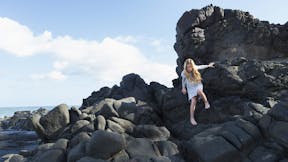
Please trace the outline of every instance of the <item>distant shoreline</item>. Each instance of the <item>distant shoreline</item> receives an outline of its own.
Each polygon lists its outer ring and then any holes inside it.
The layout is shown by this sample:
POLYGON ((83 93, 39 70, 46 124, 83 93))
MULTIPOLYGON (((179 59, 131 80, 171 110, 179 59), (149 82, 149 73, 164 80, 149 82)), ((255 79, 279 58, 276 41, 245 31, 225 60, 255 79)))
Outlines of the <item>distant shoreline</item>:
MULTIPOLYGON (((36 106, 38 105, 34 106, 28 106, 30 105, 26 106, 0 106, 0 108, 17 108, 30 107, 40 107, 38 108, 43 107, 55 107, 58 105, 46 105, 42 106, 44 105, 36 106)), ((69 107, 74 106, 79 107, 82 105, 68 105, 69 107)))
MULTIPOLYGON (((52 109, 58 105, 51 105, 49 106, 18 106, 12 107, 14 106, 4 107, 0 107, 0 119, 4 119, 6 117, 11 117, 13 116, 15 112, 20 111, 33 111, 38 109, 41 108, 47 109, 48 111, 52 109)), ((74 106, 78 108, 81 106, 79 105, 67 105, 70 107, 74 106)))

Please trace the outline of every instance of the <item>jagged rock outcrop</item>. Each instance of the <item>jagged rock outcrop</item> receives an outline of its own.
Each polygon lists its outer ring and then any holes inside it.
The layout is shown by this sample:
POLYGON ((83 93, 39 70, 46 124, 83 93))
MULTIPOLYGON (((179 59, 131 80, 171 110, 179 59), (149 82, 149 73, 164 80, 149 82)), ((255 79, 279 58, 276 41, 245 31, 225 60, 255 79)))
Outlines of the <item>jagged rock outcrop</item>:
POLYGON ((176 32, 177 30, 176 43, 174 44, 174 48, 178 55, 176 73, 177 71, 178 77, 183 68, 182 65, 185 59, 189 57, 193 58, 197 64, 207 64, 212 61, 218 60, 229 59, 242 56, 250 59, 254 58, 260 60, 269 60, 272 58, 288 57, 288 29, 287 22, 285 25, 275 24, 271 24, 267 21, 260 21, 259 19, 255 18, 248 12, 238 10, 224 9, 217 6, 210 5, 200 9, 193 9, 184 13, 177 23, 176 32))
POLYGON ((83 98, 83 103, 81 109, 88 106, 92 106, 93 104, 97 103, 103 99, 108 98, 120 99, 123 98, 132 96, 137 100, 152 100, 153 98, 154 97, 150 95, 150 88, 140 76, 136 74, 132 74, 128 75, 125 75, 120 83, 120 87, 116 85, 115 85, 111 88, 107 87, 103 87, 98 91, 91 92, 93 93, 88 98, 84 99, 83 98))

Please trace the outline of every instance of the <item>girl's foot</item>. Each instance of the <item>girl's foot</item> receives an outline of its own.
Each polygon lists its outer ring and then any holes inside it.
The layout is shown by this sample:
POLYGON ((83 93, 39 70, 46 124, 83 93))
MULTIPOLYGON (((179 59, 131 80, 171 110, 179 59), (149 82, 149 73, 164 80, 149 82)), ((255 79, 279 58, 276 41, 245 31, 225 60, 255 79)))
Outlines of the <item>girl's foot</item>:
POLYGON ((210 107, 210 105, 208 101, 206 102, 205 103, 205 109, 209 109, 210 107))
POLYGON ((195 119, 190 119, 191 124, 193 125, 197 125, 197 121, 196 123, 195 119))

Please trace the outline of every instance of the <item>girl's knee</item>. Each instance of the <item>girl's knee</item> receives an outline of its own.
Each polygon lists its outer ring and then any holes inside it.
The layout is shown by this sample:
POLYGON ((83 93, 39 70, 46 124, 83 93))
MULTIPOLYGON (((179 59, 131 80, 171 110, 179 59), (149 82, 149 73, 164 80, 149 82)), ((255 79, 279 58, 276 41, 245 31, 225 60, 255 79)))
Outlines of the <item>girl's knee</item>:
POLYGON ((197 97, 198 96, 195 96, 190 99, 191 103, 196 101, 197 97))

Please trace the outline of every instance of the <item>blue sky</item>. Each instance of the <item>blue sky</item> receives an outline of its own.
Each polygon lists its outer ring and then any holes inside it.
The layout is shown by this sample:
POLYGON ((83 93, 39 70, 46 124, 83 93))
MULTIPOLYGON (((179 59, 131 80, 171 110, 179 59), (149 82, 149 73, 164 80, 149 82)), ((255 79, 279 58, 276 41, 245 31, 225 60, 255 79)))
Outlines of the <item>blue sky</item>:
POLYGON ((285 8, 287 2, 283 0, 271 1, 266 0, 242 1, 220 0, 173 0, 158 0, 134 1, 130 0, 116 1, 95 1, 90 0, 82 1, 34 1, 30 0, 22 1, 0 1, 0 91, 0 107, 11 106, 27 106, 56 105, 62 103, 73 105, 81 105, 82 99, 88 97, 93 91, 105 86, 119 85, 123 75, 132 72, 138 73, 148 84, 153 80, 172 88, 172 80, 177 77, 175 70, 177 54, 173 49, 176 33, 175 28, 178 20, 184 12, 196 8, 201 8, 212 3, 223 8, 239 9, 250 12, 255 17, 275 23, 283 24, 288 21, 288 14, 285 8))

